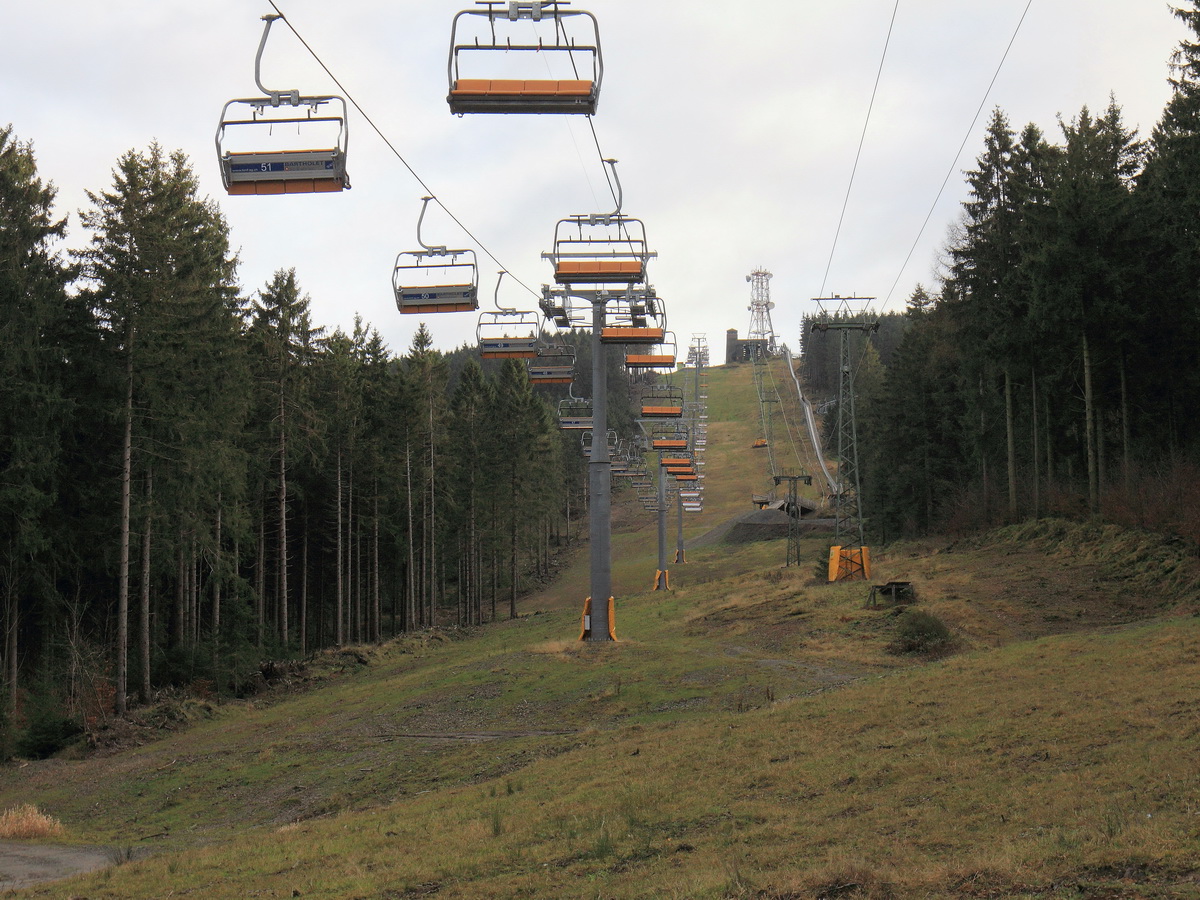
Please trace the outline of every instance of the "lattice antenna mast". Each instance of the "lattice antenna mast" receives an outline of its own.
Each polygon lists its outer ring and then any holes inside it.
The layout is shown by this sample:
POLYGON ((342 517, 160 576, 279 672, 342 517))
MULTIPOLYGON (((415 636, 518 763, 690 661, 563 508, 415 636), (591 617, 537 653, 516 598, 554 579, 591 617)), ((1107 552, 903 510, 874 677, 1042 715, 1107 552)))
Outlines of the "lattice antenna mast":
POLYGON ((861 484, 859 475, 854 385, 849 336, 854 331, 869 333, 878 330, 880 322, 869 309, 875 298, 842 297, 836 294, 828 298, 813 298, 820 306, 820 317, 812 322, 812 331, 822 333, 837 331, 840 335, 837 446, 838 465, 837 490, 833 499, 836 516, 836 542, 843 544, 850 540, 857 540, 859 547, 865 543, 861 506, 861 484))
POLYGON ((770 310, 774 308, 774 304, 770 299, 770 282, 773 273, 757 267, 746 279, 751 285, 751 304, 749 308, 751 319, 749 337, 750 341, 763 341, 769 356, 777 355, 778 349, 771 319, 770 310))

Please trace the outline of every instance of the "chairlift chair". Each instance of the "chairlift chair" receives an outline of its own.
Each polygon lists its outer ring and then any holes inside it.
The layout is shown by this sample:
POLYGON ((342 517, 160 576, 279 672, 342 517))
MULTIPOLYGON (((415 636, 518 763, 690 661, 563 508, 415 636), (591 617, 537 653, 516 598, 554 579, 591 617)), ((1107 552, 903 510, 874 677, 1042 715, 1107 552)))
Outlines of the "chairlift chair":
POLYGON ((403 314, 420 314, 465 311, 475 311, 478 307, 478 268, 474 251, 469 249, 449 249, 443 245, 428 245, 423 241, 421 228, 428 205, 433 196, 422 197, 423 206, 417 225, 417 241, 422 249, 401 251, 395 261, 392 278, 392 284, 398 310, 403 314))
POLYGON ((477 335, 481 358, 490 359, 514 358, 519 359, 532 359, 537 357, 537 343, 540 320, 535 314, 526 311, 505 310, 481 313, 477 328, 477 335))
POLYGON ((595 114, 603 75, 603 62, 596 16, 584 10, 567 10, 568 0, 481 0, 477 5, 485 8, 461 10, 453 19, 448 66, 449 91, 447 99, 452 114, 595 114), (542 53, 558 55, 571 65, 572 79, 524 78, 526 62, 542 65, 542 53), (549 22, 554 28, 553 43, 540 38, 534 43, 514 41, 514 32, 524 22, 549 22), (463 77, 463 68, 475 72, 478 61, 482 75, 515 75, 521 77, 463 77), (486 19, 486 28, 471 29, 465 26, 476 20, 486 19), (578 56, 585 56, 587 64, 581 73, 578 56), (507 72, 501 66, 504 62, 513 64, 507 72), (568 30, 587 33, 570 35, 568 30))
POLYGON ((563 430, 591 430, 593 426, 593 405, 591 399, 570 397, 561 401, 558 408, 559 428, 563 430))
POLYGON ((473 249, 441 251, 401 251, 398 255, 393 270, 393 289, 399 312, 403 314, 422 314, 473 311, 478 309, 477 263, 473 249))
POLYGON ((554 250, 544 255, 554 263, 554 279, 557 284, 576 286, 587 285, 640 284, 646 281, 647 262, 654 255, 647 250, 644 225, 639 219, 617 214, 571 216, 558 222, 555 233, 554 250))
POLYGON ((534 384, 571 384, 574 379, 576 355, 574 348, 567 344, 553 344, 537 347, 536 358, 528 360, 527 367, 530 382, 534 384))
POLYGON ((625 364, 628 369, 635 370, 653 370, 658 369, 673 370, 676 365, 676 344, 673 333, 667 331, 666 338, 658 348, 656 352, 639 353, 635 352, 627 352, 625 358, 625 364))
POLYGON ((585 310, 582 304, 568 290, 542 285, 543 298, 538 303, 543 314, 556 328, 565 330, 586 324, 590 310, 590 302, 585 310))
POLYGON ((612 476, 628 479, 632 483, 641 483, 646 471, 635 468, 634 465, 627 460, 621 460, 618 466, 618 461, 613 460, 612 476))
POLYGON ((664 424, 652 426, 650 445, 652 450, 684 451, 688 449, 688 432, 686 426, 676 423, 664 424))
POLYGON ((623 193, 616 172, 616 159, 604 159, 611 168, 617 192, 617 207, 612 213, 576 215, 559 220, 555 229, 554 249, 541 255, 553 262, 556 284, 576 286, 624 284, 635 285, 645 283, 648 260, 657 255, 648 249, 644 223, 639 219, 622 214, 623 193))
POLYGON ((684 401, 682 388, 674 385, 657 385, 650 387, 643 393, 641 407, 641 414, 643 418, 682 418, 684 401))
POLYGON ((495 304, 498 310, 481 313, 477 324, 477 338, 482 359, 503 359, 507 358, 526 359, 536 358, 541 319, 535 312, 502 307, 499 301, 499 289, 506 271, 501 270, 497 282, 495 304))
POLYGON ((634 455, 627 441, 618 440, 611 456, 611 474, 615 476, 624 476, 630 474, 634 455))
MULTIPOLYGON (((595 433, 594 428, 582 434, 580 439, 584 456, 590 460, 595 433)), ((609 451, 611 464, 613 453, 618 444, 616 431, 611 429, 606 433, 607 444, 609 451)))
POLYGON ((633 481, 638 482, 648 481, 649 477, 647 468, 644 457, 638 454, 628 457, 626 468, 619 473, 623 476, 627 477, 633 481))
POLYGON ((338 95, 302 95, 297 89, 281 91, 266 89, 261 82, 261 59, 272 24, 282 16, 271 14, 263 17, 265 24, 255 60, 255 80, 264 97, 230 99, 223 107, 215 138, 216 147, 223 185, 229 195, 268 195, 337 192, 350 187, 346 166, 348 136, 346 100, 338 95), (295 127, 296 140, 287 140, 276 136, 290 130, 295 127), (322 114, 322 107, 327 105, 334 111, 322 114))
POLYGON ((659 461, 660 467, 669 469, 680 468, 692 468, 694 465, 694 459, 688 451, 672 451, 669 455, 665 453, 661 456, 659 461))
POLYGON ((613 303, 611 311, 606 312, 606 323, 601 333, 601 342, 609 344, 657 345, 666 343, 668 333, 665 326, 665 311, 661 300, 655 295, 652 287, 630 289, 613 303))

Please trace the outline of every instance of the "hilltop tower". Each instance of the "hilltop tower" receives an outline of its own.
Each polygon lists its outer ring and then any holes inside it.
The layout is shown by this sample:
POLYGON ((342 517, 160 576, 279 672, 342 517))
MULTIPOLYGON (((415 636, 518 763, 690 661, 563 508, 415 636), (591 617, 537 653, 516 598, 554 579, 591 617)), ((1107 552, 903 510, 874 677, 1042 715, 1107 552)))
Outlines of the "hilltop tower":
POLYGON ((751 313, 751 322, 749 334, 749 341, 762 341, 768 356, 776 356, 778 351, 770 313, 775 304, 770 300, 770 281, 773 274, 762 268, 757 268, 745 278, 751 285, 751 304, 748 309, 751 313))

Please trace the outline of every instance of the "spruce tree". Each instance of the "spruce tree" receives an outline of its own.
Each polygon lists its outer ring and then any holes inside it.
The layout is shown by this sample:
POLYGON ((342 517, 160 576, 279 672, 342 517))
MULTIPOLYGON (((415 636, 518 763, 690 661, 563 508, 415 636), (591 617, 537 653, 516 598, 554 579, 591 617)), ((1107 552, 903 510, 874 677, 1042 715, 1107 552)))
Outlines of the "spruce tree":
MULTIPOLYGON (((1048 196, 1037 241, 1038 251, 1032 262, 1032 294, 1037 316, 1049 331, 1066 337, 1079 359, 1078 373, 1083 395, 1082 427, 1089 510, 1099 512, 1105 433, 1098 411, 1098 374, 1112 384, 1119 369, 1124 338, 1136 304, 1132 277, 1137 268, 1137 244, 1130 190, 1141 165, 1143 148, 1134 131, 1124 127, 1119 106, 1112 100, 1102 116, 1094 117, 1086 107, 1072 120, 1061 125, 1065 140, 1058 172, 1048 196)), ((1073 368, 1065 357, 1061 369, 1073 368)))
POLYGON ((39 179, 32 145, 17 142, 10 126, 0 128, 0 385, 0 553, 0 658, 4 659, 5 711, 15 713, 18 683, 19 632, 25 619, 45 612, 46 596, 36 609, 33 600, 48 585, 49 517, 56 495, 62 433, 69 423, 70 404, 63 393, 66 355, 60 342, 65 329, 67 271, 55 246, 65 233, 65 220, 54 218, 55 187, 39 179))
POLYGON ((1137 334, 1143 346, 1155 350, 1143 361, 1142 377, 1152 379, 1136 388, 1144 412, 1140 420, 1146 444, 1171 447, 1194 446, 1200 439, 1200 431, 1194 411, 1200 400, 1200 372, 1195 365, 1195 347, 1200 340, 1200 183, 1200 2, 1194 0, 1187 6, 1173 8, 1174 15, 1188 26, 1192 37, 1181 41, 1172 58, 1171 97, 1150 137, 1145 167, 1138 180, 1135 198, 1140 231, 1144 236, 1142 275, 1146 301, 1155 311, 1137 334))
MULTIPOLYGON (((294 268, 278 270, 254 302, 249 332, 257 353, 256 374, 260 393, 259 406, 269 423, 264 450, 272 459, 273 491, 270 506, 274 514, 275 534, 275 608, 274 613, 275 639, 283 649, 289 645, 291 594, 289 583, 290 552, 289 531, 289 491, 290 447, 309 410, 305 393, 306 368, 310 365, 321 330, 312 324, 309 297, 300 291, 294 268)), ((257 597, 260 633, 265 626, 265 596, 257 597)), ((265 520, 269 513, 265 502, 258 512, 265 520)), ((265 573, 266 560, 260 556, 258 564, 265 573)))
MULTIPOLYGON (((143 523, 159 518, 172 526, 160 558, 175 558, 176 602, 171 612, 173 644, 194 644, 200 632, 199 578, 195 550, 210 543, 215 518, 204 511, 213 485, 232 477, 228 455, 208 451, 208 441, 228 446, 241 426, 244 405, 236 398, 243 389, 236 357, 240 319, 233 279, 237 262, 229 252, 227 226, 214 205, 198 197, 196 180, 185 155, 179 152, 168 155, 155 144, 145 153, 127 152, 117 163, 112 191, 88 194, 92 208, 82 213, 83 224, 92 232, 90 247, 78 254, 91 289, 88 293, 120 381, 118 418, 121 424, 119 537, 115 634, 116 712, 124 714, 128 687, 128 634, 134 492, 140 490, 143 523)), ((152 638, 143 630, 143 649, 152 638)), ((143 670, 150 654, 142 652, 143 670)))

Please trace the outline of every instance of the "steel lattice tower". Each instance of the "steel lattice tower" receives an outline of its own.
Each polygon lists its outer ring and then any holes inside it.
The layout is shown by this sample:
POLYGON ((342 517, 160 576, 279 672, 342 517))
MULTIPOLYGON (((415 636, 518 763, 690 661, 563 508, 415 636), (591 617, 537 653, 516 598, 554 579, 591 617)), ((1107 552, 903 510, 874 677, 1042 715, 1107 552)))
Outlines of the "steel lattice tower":
POLYGON ((801 560, 800 551, 800 510, 798 492, 798 484, 801 480, 807 485, 812 486, 812 476, 805 474, 790 473, 775 475, 773 479, 776 487, 786 480, 788 484, 788 497, 786 511, 789 517, 788 542, 786 566, 799 565, 801 560))
POLYGON ((849 334, 853 331, 868 333, 879 329, 879 321, 870 314, 869 307, 874 298, 843 298, 835 294, 832 298, 815 298, 822 311, 822 317, 812 323, 812 330, 819 333, 838 332, 840 337, 839 358, 839 387, 837 413, 838 488, 834 498, 836 521, 836 540, 839 544, 855 539, 860 547, 865 542, 860 500, 861 487, 858 464, 857 431, 853 367, 850 352, 849 334))
POLYGON ((778 351, 770 313, 774 305, 770 298, 770 282, 773 273, 757 267, 746 279, 751 285, 751 304, 748 309, 751 313, 751 323, 748 337, 751 341, 758 340, 764 341, 769 356, 775 356, 778 351))

